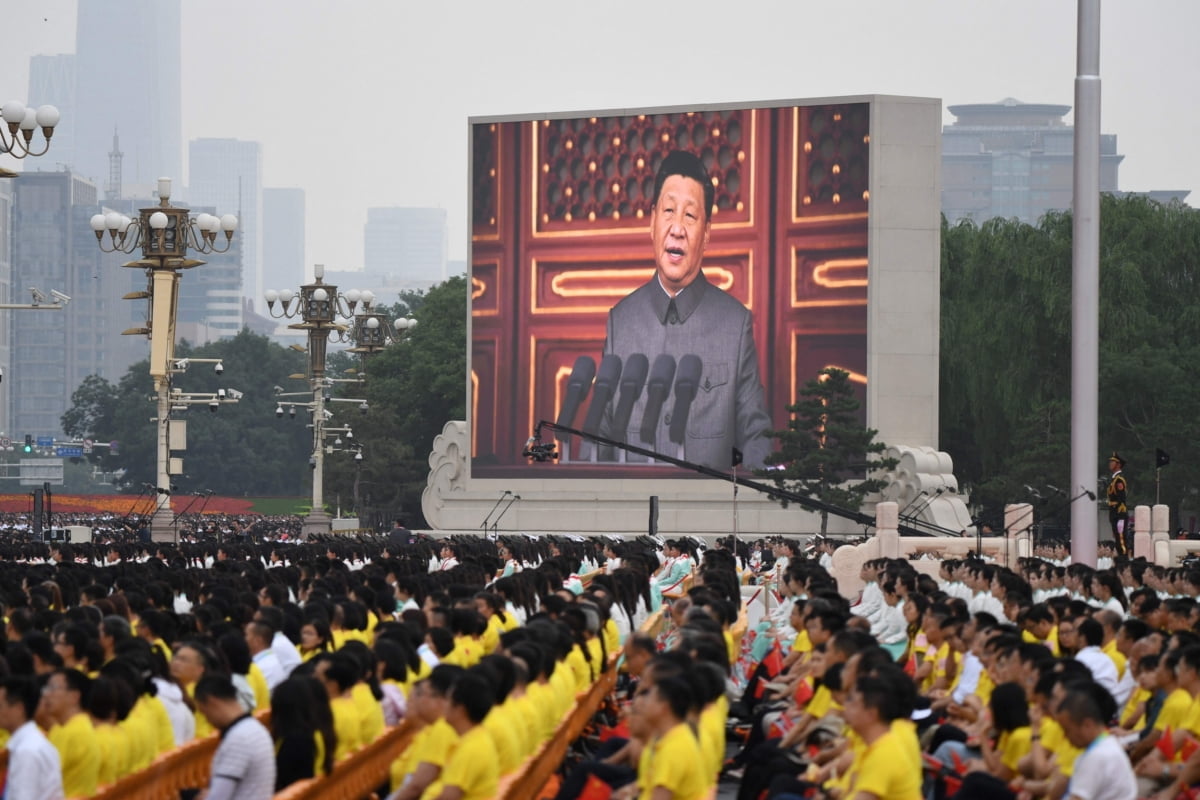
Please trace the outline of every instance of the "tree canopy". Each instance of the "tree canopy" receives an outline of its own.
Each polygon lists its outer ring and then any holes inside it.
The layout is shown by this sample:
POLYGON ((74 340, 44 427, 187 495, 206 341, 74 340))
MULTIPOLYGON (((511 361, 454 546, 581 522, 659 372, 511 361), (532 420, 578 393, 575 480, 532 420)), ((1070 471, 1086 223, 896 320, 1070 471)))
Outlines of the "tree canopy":
MULTIPOLYGON (((1071 213, 1050 213, 1035 226, 1004 219, 942 226, 941 310, 940 444, 954 459, 955 471, 975 502, 998 514, 1004 503, 1028 500, 1027 485, 1044 493, 1045 488, 1070 486, 1071 264, 1071 213)), ((1180 204, 1163 205, 1139 196, 1120 198, 1104 195, 1101 208, 1100 405, 1100 452, 1096 453, 1097 478, 1104 476, 1106 455, 1116 449, 1126 460, 1133 504, 1154 503, 1155 448, 1169 452, 1173 463, 1162 471, 1162 498, 1176 513, 1200 485, 1200 398, 1193 388, 1200 359, 1200 212, 1180 204)), ((1066 510, 1065 503, 1046 503, 1047 511, 1066 510)))

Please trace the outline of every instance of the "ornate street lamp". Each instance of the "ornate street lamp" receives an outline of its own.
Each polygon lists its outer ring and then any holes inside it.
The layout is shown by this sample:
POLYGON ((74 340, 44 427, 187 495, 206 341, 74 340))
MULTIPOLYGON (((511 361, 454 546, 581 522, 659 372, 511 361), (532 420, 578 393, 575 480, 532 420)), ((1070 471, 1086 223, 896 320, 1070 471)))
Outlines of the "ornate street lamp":
POLYGON ((155 541, 171 541, 174 537, 174 517, 170 507, 169 443, 168 436, 171 408, 170 389, 173 370, 178 288, 181 270, 194 268, 206 262, 189 258, 189 249, 201 254, 228 252, 238 223, 236 216, 229 214, 219 217, 204 212, 192 217, 190 209, 170 205, 171 183, 170 178, 158 178, 159 206, 141 209, 137 220, 114 211, 94 215, 89 221, 102 251, 131 253, 141 247, 141 258, 121 265, 127 268, 143 269, 148 279, 147 291, 125 294, 125 299, 150 299, 147 326, 124 330, 122 335, 145 335, 151 342, 149 370, 155 386, 158 416, 156 475, 158 492, 156 509, 151 519, 151 533, 155 541))
MULTIPOLYGON (((5 103, 0 108, 0 118, 5 124, 0 127, 0 153, 7 154, 18 159, 45 154, 48 150, 54 129, 60 120, 60 114, 57 108, 51 105, 45 105, 35 108, 26 106, 20 101, 12 100, 5 103), (33 142, 35 131, 41 129, 44 140, 40 149, 36 150, 33 142)), ((14 177, 19 174, 0 167, 0 178, 14 177)))
MULTIPOLYGON (((301 286, 298 293, 291 290, 267 290, 264 295, 270 316, 276 319, 301 319, 287 327, 307 331, 308 375, 313 401, 303 404, 313 412, 313 451, 309 462, 312 469, 312 508, 303 521, 302 536, 330 532, 333 520, 324 508, 323 489, 323 469, 327 434, 335 431, 327 427, 326 394, 330 380, 325 376, 328 341, 354 342, 356 346, 349 349, 364 359, 383 348, 395 336, 387 330, 392 325, 384 316, 371 310, 376 299, 372 291, 351 289, 343 293, 337 287, 323 282, 324 268, 319 264, 314 267, 314 282, 301 286)), ((401 329, 416 325, 416 320, 403 320, 406 324, 401 329)), ((360 409, 366 414, 366 401, 353 400, 360 403, 360 409)), ((276 416, 282 416, 282 404, 276 410, 276 416)))

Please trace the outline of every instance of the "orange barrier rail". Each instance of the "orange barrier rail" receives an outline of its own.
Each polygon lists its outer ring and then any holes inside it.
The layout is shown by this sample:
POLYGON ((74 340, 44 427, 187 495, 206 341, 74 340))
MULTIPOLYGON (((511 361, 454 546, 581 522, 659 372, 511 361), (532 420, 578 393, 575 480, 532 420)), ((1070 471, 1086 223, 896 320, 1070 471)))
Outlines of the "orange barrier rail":
POLYGON ((591 585, 595 577, 605 574, 605 568, 600 568, 580 576, 580 580, 585 589, 591 585))
POLYGON ((375 741, 353 753, 336 764, 330 775, 297 782, 285 788, 274 796, 276 800, 357 800, 370 795, 389 779, 391 765, 409 744, 417 731, 417 725, 408 719, 389 729, 375 741))

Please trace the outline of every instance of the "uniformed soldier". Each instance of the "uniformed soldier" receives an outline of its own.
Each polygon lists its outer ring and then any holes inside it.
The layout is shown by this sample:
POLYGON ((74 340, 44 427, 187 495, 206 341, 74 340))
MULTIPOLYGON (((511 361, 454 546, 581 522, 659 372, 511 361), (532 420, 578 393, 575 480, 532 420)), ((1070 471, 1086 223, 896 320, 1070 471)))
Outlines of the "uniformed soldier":
POLYGON ((1114 450, 1108 461, 1108 467, 1111 475, 1107 490, 1107 502, 1109 509, 1109 520, 1118 551, 1122 556, 1126 555, 1125 532, 1127 528, 1128 515, 1127 502, 1127 481, 1122 472, 1125 462, 1114 450))

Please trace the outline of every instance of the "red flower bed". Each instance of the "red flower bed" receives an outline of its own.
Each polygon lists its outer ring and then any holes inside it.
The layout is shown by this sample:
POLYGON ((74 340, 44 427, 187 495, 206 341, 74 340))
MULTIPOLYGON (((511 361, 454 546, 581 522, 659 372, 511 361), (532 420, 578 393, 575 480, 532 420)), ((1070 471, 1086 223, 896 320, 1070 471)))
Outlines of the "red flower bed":
MULTIPOLYGON (((69 495, 53 493, 51 499, 51 510, 56 513, 114 513, 122 516, 133 511, 137 513, 148 513, 153 511, 153 498, 145 495, 140 499, 132 495, 69 495)), ((198 513, 202 507, 205 514, 218 514, 239 515, 251 513, 252 503, 245 498, 215 497, 206 499, 189 496, 171 497, 171 507, 178 514, 188 507, 188 513, 198 513)), ((18 513, 31 511, 32 499, 29 493, 21 494, 0 494, 0 512, 18 513)))

